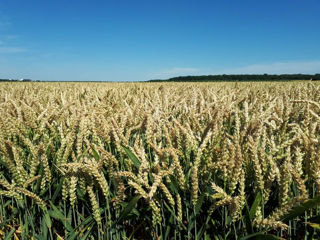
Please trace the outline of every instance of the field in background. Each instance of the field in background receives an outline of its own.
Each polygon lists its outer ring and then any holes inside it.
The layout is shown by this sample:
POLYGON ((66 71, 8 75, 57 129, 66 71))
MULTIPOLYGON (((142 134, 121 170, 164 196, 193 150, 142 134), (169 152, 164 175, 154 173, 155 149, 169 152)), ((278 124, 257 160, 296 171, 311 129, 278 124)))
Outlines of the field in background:
POLYGON ((0 83, 0 238, 33 239, 227 239, 305 239, 320 238, 320 210, 318 206, 320 189, 320 84, 316 82, 296 82, 292 83, 0 83))

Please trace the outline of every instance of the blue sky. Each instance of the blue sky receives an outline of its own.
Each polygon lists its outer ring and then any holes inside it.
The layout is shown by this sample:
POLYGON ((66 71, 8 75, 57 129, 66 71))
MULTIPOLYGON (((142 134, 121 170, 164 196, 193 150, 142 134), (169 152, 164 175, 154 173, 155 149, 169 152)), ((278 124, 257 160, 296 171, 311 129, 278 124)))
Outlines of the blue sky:
POLYGON ((209 1, 199 0, 190 1, 166 0, 117 0, 111 1, 85 0, 0 0, 0 78, 26 78, 46 80, 115 81, 139 81, 185 75, 256 73, 320 73, 320 0, 270 0, 266 1, 248 0, 213 0, 209 1))

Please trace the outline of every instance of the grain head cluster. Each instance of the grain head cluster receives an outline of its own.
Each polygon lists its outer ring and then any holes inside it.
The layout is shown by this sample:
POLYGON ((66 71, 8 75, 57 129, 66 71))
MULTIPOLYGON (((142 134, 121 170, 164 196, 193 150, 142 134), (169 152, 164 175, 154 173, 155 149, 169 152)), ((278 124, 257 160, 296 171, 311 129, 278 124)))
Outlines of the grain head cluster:
POLYGON ((303 236, 318 238, 320 218, 318 206, 320 189, 320 85, 312 82, 296 82, 292 83, 0 83, 0 237, 13 236, 19 239, 235 239, 253 236, 264 236, 293 239, 303 236))

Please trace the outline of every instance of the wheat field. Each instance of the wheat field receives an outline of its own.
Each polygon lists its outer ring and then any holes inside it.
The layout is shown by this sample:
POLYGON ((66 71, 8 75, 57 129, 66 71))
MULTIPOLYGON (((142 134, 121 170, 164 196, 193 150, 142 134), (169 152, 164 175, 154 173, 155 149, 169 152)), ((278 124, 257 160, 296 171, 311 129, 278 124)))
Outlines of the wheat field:
POLYGON ((320 219, 320 142, 320 84, 313 82, 296 82, 271 83, 0 83, 0 239, 248 239, 319 239, 320 219))

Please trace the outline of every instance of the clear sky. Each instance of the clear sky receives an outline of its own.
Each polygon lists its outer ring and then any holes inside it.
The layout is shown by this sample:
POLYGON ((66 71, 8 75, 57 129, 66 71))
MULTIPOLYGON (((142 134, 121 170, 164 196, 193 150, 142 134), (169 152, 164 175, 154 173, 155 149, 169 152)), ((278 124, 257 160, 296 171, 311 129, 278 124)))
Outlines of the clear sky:
POLYGON ((46 80, 63 80, 134 81, 163 78, 184 75, 255 73, 320 73, 320 0, 270 0, 266 1, 250 0, 180 0, 116 0, 112 1, 82 0, 0 0, 0 78, 26 78, 46 80))

